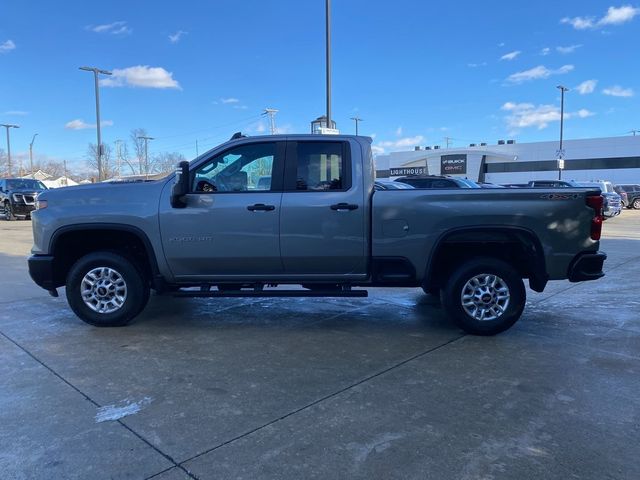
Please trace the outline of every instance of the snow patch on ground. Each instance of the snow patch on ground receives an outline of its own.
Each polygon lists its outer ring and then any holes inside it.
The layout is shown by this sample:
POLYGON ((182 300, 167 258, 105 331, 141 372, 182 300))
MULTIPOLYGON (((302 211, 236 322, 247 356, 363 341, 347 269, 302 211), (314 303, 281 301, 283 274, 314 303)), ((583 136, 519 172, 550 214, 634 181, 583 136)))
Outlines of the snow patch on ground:
POLYGON ((120 406, 113 405, 109 405, 99 408, 95 418, 96 423, 119 420, 121 418, 138 413, 142 408, 151 403, 152 399, 149 397, 144 397, 143 399, 137 402, 130 402, 128 399, 123 401, 124 405, 120 406))

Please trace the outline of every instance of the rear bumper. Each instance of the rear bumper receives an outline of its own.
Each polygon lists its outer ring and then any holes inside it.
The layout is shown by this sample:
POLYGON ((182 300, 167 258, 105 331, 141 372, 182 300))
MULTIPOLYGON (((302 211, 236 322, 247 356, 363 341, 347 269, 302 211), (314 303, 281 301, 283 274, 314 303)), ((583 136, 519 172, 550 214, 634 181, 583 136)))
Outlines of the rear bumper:
POLYGON ((28 260, 29 273, 34 282, 39 286, 49 291, 54 290, 56 287, 54 279, 54 271, 53 267, 54 257, 49 255, 31 255, 28 260))
POLYGON ((602 270, 603 264, 607 257, 606 253, 602 252, 584 252, 577 255, 569 266, 568 275, 569 282, 575 282, 597 280, 605 275, 602 270))

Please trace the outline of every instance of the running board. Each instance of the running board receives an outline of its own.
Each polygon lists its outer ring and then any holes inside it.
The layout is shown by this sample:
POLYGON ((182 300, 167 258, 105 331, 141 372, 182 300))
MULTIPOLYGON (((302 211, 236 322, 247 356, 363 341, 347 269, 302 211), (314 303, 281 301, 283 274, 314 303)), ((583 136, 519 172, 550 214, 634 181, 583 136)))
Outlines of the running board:
POLYGON ((368 290, 325 290, 321 291, 303 290, 237 290, 225 291, 213 290, 209 291, 205 290, 192 290, 190 291, 183 291, 171 292, 170 295, 176 297, 271 297, 368 297, 368 290))

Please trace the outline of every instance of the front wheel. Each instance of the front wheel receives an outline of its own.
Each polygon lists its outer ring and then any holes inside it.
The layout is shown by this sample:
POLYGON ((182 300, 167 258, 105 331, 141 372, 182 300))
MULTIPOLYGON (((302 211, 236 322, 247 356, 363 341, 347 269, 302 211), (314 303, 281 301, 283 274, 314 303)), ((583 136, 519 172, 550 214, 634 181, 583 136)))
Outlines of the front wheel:
POLYGON ((13 210, 11 204, 7 200, 4 205, 4 216, 6 221, 12 221, 16 218, 14 214, 13 215, 13 210))
POLYGON ((640 198, 638 198, 634 200, 633 204, 633 208, 636 209, 640 209, 640 198))
POLYGON ((144 309, 149 298, 150 288, 144 277, 132 262, 123 256, 110 252, 96 252, 81 257, 73 266, 67 275, 66 288, 66 294, 69 305, 75 314, 85 322, 95 326, 106 327, 122 326, 127 324, 144 309))
POLYGON ((526 292, 522 278, 517 270, 505 262, 494 258, 487 257, 472 259, 462 264, 454 271, 442 293, 443 306, 450 317, 465 332, 476 335, 494 335, 506 330, 516 323, 523 311, 526 300, 526 292))

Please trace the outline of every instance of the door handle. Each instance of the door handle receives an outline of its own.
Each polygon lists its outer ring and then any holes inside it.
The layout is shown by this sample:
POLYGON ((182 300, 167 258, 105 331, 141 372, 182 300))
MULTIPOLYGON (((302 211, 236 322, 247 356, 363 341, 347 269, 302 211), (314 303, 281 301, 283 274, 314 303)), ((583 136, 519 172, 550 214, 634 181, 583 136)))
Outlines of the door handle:
POLYGON ((275 210, 275 206, 273 205, 259 204, 256 204, 252 205, 246 207, 250 211, 271 211, 275 210))
POLYGON ((358 204, 339 203, 337 204, 331 205, 330 209, 337 211, 343 211, 347 210, 349 211, 354 210, 358 208, 358 204))

